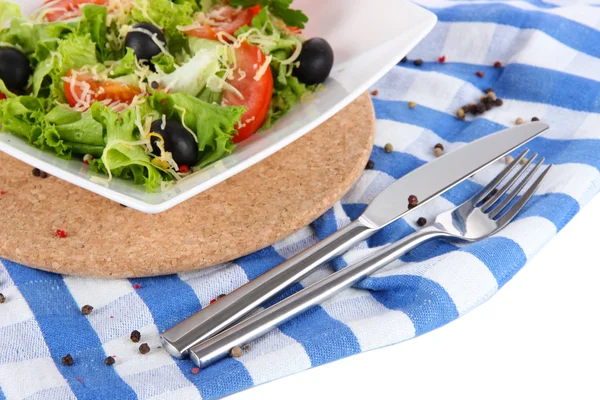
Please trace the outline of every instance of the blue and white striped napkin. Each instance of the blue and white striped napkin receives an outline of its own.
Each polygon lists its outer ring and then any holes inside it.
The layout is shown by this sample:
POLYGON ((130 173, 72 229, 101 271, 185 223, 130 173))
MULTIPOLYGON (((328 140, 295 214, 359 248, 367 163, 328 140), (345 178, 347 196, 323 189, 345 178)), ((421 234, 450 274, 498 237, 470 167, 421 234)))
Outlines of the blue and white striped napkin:
MULTIPOLYGON (((0 305, 0 399, 193 399, 218 397, 367 350, 411 339, 454 320, 490 298, 600 190, 600 7, 563 1, 474 2, 423 0, 419 2, 435 12, 440 21, 433 31, 408 57, 425 60, 420 68, 409 62, 398 65, 371 89, 379 91, 373 99, 378 117, 376 143, 372 157, 376 168, 366 171, 349 194, 316 222, 283 241, 247 257, 207 270, 157 278, 110 281, 69 277, 34 270, 6 261, 0 262, 0 289, 7 301, 0 305), (191 315, 218 295, 229 292, 356 218, 377 193, 401 176, 434 158, 433 145, 441 142, 449 152, 470 141, 513 124, 517 116, 529 121, 535 115, 553 128, 529 146, 556 165, 539 192, 517 219, 498 235, 475 244, 460 246, 439 241, 423 246, 371 278, 256 341, 239 359, 228 358, 197 374, 190 360, 178 361, 159 348, 159 333, 191 315), (459 120, 453 114, 463 104, 477 100, 489 86, 505 103, 475 119, 459 120), (136 328, 153 350, 142 357, 128 335, 136 328), (63 366, 60 359, 70 352, 75 365, 63 366), (81 315, 80 308, 87 303, 95 308, 89 316, 81 315), (103 359, 114 354, 116 363, 108 368, 103 359), (385 143, 393 144, 394 153, 383 152, 385 143), (411 101, 418 103, 412 110, 406 104, 411 101), (445 63, 438 63, 439 56, 446 56, 445 63), (503 68, 492 67, 497 60, 503 68)), ((465 200, 504 166, 499 163, 379 233, 354 250, 288 290, 287 295, 415 230, 417 217, 429 218, 465 200)))

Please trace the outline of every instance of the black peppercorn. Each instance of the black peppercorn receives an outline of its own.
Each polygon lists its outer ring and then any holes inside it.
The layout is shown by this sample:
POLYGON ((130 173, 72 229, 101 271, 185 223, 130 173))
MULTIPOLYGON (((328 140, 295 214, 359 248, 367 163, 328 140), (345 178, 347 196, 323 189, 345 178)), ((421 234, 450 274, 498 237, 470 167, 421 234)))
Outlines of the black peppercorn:
POLYGON ((105 364, 108 366, 113 365, 115 363, 115 359, 111 356, 108 356, 105 360, 105 364))
POLYGON ((73 365, 74 361, 71 355, 69 353, 62 358, 62 364, 66 366, 70 366, 73 365))
POLYGON ((44 179, 48 177, 48 174, 44 171, 40 171, 40 176, 43 180, 44 179))
POLYGON ((541 120, 537 117, 533 117, 531 120, 532 122, 539 121, 541 120))
POLYGON ((369 160, 366 165, 365 169, 369 170, 373 169, 375 164, 374 163, 372 160, 369 160))
POLYGON ((485 106, 483 103, 478 103, 476 107, 477 112, 478 114, 482 114, 486 111, 485 106))
POLYGON ((139 352, 142 354, 148 354, 146 353, 150 352, 150 348, 148 344, 146 343, 144 343, 139 346, 139 352))
POLYGON ((6 300, 5 296, 1 293, 0 294, 0 304, 5 302, 6 300))
POLYGON ((159 83, 156 81, 152 81, 151 83, 151 87, 156 90, 157 89, 159 88, 159 83))
POLYGON ((92 312, 93 308, 91 305, 84 305, 81 310, 82 314, 84 315, 88 315, 92 312))
POLYGON ((130 337, 131 341, 135 343, 137 343, 139 342, 141 338, 141 334, 139 331, 135 330, 131 332, 130 337))
POLYGON ((417 59, 413 61, 413 64, 416 66, 421 66, 423 64, 423 60, 421 59, 417 59))
POLYGON ((498 106, 502 106, 503 104, 503 100, 499 98, 498 97, 495 101, 495 105, 498 106))
POLYGON ((443 144, 439 143, 437 143, 434 147, 435 150, 437 148, 442 150, 443 152, 444 148, 443 144))
POLYGON ((417 225, 420 227, 426 226, 427 222, 426 218, 422 217, 420 217, 417 221, 417 225))
POLYGON ((40 176, 41 171, 37 168, 33 168, 32 173, 33 176, 38 177, 40 176))

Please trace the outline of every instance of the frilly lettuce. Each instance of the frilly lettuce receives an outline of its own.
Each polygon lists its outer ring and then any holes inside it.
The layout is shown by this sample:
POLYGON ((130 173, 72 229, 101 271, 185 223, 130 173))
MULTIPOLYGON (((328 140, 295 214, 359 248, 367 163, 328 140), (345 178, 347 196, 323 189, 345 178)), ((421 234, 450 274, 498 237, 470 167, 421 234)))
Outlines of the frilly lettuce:
POLYGON ((161 114, 166 115, 167 119, 179 121, 183 121, 187 127, 196 133, 198 140, 198 149, 200 153, 200 167, 205 166, 222 158, 234 149, 232 138, 237 133, 234 127, 239 121, 246 109, 242 107, 225 107, 207 103, 197 98, 184 93, 166 94, 162 92, 157 92, 149 99, 152 107, 161 114))

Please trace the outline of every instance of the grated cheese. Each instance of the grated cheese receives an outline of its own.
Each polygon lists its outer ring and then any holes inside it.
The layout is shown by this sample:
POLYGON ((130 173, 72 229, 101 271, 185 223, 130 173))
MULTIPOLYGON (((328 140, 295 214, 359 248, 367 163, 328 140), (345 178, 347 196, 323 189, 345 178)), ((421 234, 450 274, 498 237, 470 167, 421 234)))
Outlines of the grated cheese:
POLYGON ((182 113, 181 116, 181 122, 183 126, 193 137, 196 143, 198 143, 198 139, 196 133, 191 130, 185 123, 185 115, 187 111, 186 109, 180 106, 174 104, 174 108, 182 113))
POLYGON ((267 56, 265 61, 262 65, 258 70, 254 78, 255 81, 259 81, 268 70, 272 59, 272 56, 268 55, 270 56, 267 56))
POLYGON ((166 127, 166 116, 167 115, 163 114, 161 119, 162 119, 161 128, 163 131, 166 127))

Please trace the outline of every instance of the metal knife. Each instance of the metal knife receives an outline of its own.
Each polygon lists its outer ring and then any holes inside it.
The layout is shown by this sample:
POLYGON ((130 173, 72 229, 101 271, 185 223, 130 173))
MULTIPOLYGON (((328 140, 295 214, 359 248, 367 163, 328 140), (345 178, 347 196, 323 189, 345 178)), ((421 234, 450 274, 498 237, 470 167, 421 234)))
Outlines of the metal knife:
POLYGON ((547 124, 540 122, 532 122, 486 136, 434 160, 413 171, 392 184, 378 195, 358 219, 316 244, 215 302, 206 308, 163 333, 161 337, 165 348, 173 357, 182 358, 188 356, 189 349, 220 332, 247 315, 266 301, 292 284, 301 280, 321 265, 343 253, 351 247, 367 238, 380 229, 405 215, 468 178, 475 173, 534 138, 549 128, 547 124))

